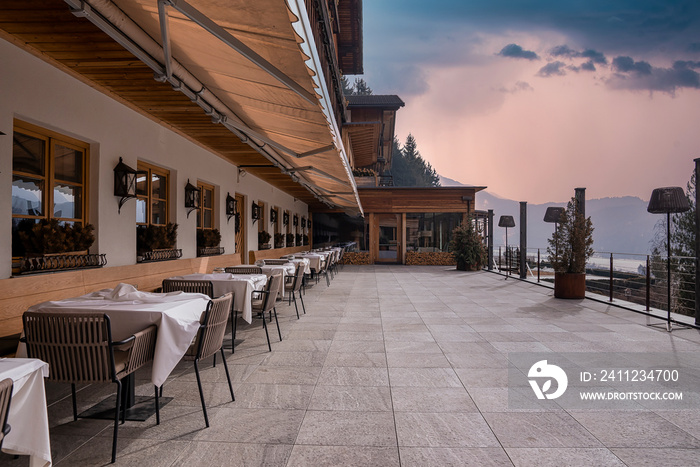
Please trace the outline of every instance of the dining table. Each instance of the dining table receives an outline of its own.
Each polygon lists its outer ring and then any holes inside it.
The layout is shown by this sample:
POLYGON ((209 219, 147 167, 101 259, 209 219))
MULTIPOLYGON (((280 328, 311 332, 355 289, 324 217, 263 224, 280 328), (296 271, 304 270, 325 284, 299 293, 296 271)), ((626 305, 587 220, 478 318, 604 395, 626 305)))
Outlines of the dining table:
POLYGON ((220 273, 204 274, 196 273, 172 277, 169 279, 184 280, 196 280, 211 281, 213 286, 213 292, 216 297, 223 295, 230 292, 234 294, 233 308, 240 313, 243 319, 250 324, 252 321, 252 292, 258 290, 263 290, 267 281, 267 274, 242 274, 220 273))
POLYGON ((8 423, 11 427, 11 431, 4 439, 2 445, 2 451, 11 455, 29 455, 29 467, 47 467, 52 465, 47 408, 44 380, 49 374, 49 365, 41 360, 30 358, 0 358, 0 381, 9 378, 13 380, 12 398, 8 415, 8 423))
POLYGON ((289 262, 294 264, 296 265, 300 263, 304 264, 303 265, 305 274, 311 274, 310 260, 307 258, 293 258, 288 260, 289 262))
MULTIPOLYGON (((68 313, 82 312, 89 313, 104 313, 110 317, 113 339, 117 341, 126 338, 154 323, 158 328, 151 374, 151 380, 154 385, 160 387, 187 351, 199 328, 202 314, 211 298, 203 294, 179 292, 159 293, 139 291, 131 285, 122 283, 113 289, 104 289, 78 297, 55 301, 48 301, 30 307, 28 311, 43 311, 59 313, 63 312, 68 313)), ((26 356, 26 344, 20 343, 17 356, 26 356)))
POLYGON ((317 253, 304 253, 300 254, 294 254, 295 260, 296 258, 303 259, 309 259, 309 266, 315 273, 319 273, 322 268, 322 264, 325 260, 325 255, 317 253))

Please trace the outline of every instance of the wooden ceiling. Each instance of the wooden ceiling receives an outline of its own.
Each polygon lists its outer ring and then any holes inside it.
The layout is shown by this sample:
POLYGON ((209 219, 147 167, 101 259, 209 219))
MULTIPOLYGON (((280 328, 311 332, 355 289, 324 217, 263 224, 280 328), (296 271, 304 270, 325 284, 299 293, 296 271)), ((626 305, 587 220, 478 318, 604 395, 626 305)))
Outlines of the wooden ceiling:
POLYGON ((320 210, 326 208, 310 192, 274 167, 270 162, 220 124, 214 124, 199 106, 168 85, 154 80, 152 71, 145 65, 86 19, 74 16, 66 3, 61 0, 14 0, 0 2, 0 37, 10 41, 135 110, 227 160, 294 197, 308 204, 311 210, 320 210))

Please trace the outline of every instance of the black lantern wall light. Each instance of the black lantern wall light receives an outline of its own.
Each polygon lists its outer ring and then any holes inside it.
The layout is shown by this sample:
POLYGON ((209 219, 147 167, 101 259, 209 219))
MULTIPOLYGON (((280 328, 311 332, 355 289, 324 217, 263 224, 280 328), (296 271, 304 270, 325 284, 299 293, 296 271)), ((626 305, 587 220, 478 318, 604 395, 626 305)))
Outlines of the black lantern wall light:
POLYGON ((307 218, 303 217, 301 219, 301 225, 302 229, 306 228, 306 219, 307 218))
POLYGON ((289 224, 289 214, 290 213, 287 212, 283 213, 283 225, 285 225, 285 226, 289 224))
POLYGON ((132 198, 136 198, 136 189, 137 185, 136 181, 138 172, 124 163, 122 158, 120 156, 119 162, 114 169, 114 195, 121 198, 119 202, 118 213, 120 213, 121 208, 128 199, 132 198))
POLYGON ((271 208, 270 211, 270 222, 274 224, 275 223, 277 222, 277 216, 278 214, 276 209, 271 208))
POLYGON ((299 217, 296 215, 294 215, 293 218, 293 226, 295 226, 295 227, 299 225, 299 217))
POLYGON ((188 178, 188 181, 185 187, 185 207, 188 209, 187 214, 188 219, 189 217, 190 213, 201 208, 201 192, 196 186, 192 185, 188 178))
POLYGON ((237 200, 233 197, 231 196, 229 191, 229 193, 227 193, 226 202, 226 209, 227 223, 230 221, 231 217, 235 216, 237 213, 237 200))
POLYGON ((251 215, 254 223, 261 218, 261 214, 262 208, 261 206, 254 202, 252 204, 252 208, 251 215))

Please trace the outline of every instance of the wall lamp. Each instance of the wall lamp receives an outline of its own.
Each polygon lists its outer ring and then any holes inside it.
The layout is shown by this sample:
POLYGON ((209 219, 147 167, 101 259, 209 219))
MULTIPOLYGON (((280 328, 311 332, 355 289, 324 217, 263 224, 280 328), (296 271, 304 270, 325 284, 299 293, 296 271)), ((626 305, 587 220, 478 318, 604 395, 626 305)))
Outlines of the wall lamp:
POLYGON ((301 219, 301 227, 304 228, 306 227, 306 219, 307 218, 303 217, 301 219))
POLYGON ((289 224, 289 214, 290 213, 287 212, 283 213, 283 225, 285 225, 285 226, 289 224))
POLYGON ((252 210, 251 215, 254 223, 261 218, 261 215, 262 207, 254 202, 252 204, 252 210))
POLYGON ((270 222, 272 223, 276 223, 277 221, 278 214, 276 209, 271 208, 270 211, 270 222))
POLYGON ((192 185, 188 178, 188 181, 185 187, 185 207, 188 209, 187 214, 188 219, 192 211, 200 209, 201 205, 201 192, 196 186, 192 185))
POLYGON ((227 218, 227 224, 232 217, 237 215, 237 200, 227 192, 226 203, 226 208, 225 210, 227 218))
POLYGON ((295 214, 293 217, 293 226, 295 226, 295 227, 299 225, 299 217, 295 214))
POLYGON ((136 198, 136 186, 137 171, 124 163, 120 156, 119 162, 114 169, 114 195, 120 198, 118 211, 119 215, 121 208, 128 199, 132 198, 136 198))

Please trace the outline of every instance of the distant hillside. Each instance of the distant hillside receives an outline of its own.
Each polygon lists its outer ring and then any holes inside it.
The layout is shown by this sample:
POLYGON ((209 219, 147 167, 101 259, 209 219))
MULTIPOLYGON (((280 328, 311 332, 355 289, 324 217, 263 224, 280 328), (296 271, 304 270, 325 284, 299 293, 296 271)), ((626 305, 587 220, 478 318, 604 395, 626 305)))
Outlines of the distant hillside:
MULTIPOLYGON (((646 212, 647 202, 637 197, 626 196, 615 198, 590 199, 586 200, 586 214, 591 217, 594 228, 594 249, 598 252, 632 253, 645 254, 649 252, 652 239, 654 235, 654 226, 660 217, 646 212)), ((509 243, 515 244, 519 243, 519 202, 502 198, 485 191, 476 193, 476 209, 481 210, 493 209, 496 226, 501 215, 512 215, 516 222, 516 227, 509 230, 509 243)), ((555 225, 543 222, 544 214, 548 206, 565 206, 566 201, 556 203, 536 204, 528 204, 528 248, 545 248, 555 225)), ((496 227, 495 244, 505 244, 505 229, 496 227)), ((458 186, 462 183, 441 176, 441 186, 458 186)))

